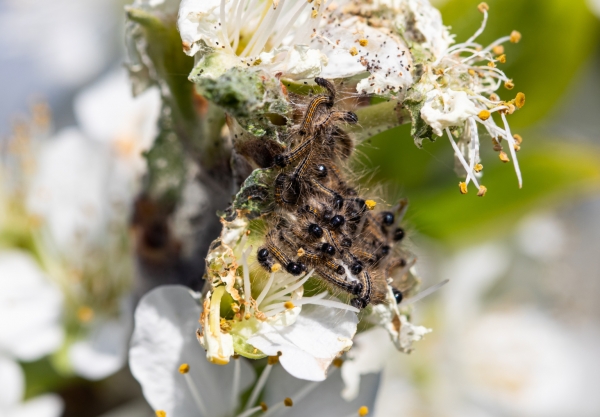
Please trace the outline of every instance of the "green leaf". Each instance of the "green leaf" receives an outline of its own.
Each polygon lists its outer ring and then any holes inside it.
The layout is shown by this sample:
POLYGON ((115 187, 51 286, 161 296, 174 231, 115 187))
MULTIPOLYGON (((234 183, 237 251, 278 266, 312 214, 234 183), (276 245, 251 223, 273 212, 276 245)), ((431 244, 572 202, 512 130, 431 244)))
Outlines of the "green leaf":
POLYGON ((590 146, 569 144, 565 141, 539 141, 527 140, 527 151, 519 153, 519 159, 524 179, 523 189, 518 189, 512 165, 500 163, 495 157, 494 164, 487 164, 484 177, 480 180, 489 190, 484 198, 476 196, 475 187, 466 195, 461 195, 457 188, 458 180, 444 180, 439 190, 429 189, 415 190, 409 198, 416 208, 412 221, 418 225, 421 233, 447 241, 462 241, 466 243, 474 239, 497 235, 510 231, 516 220, 533 210, 552 207, 598 191, 600 187, 600 149, 590 146))
MULTIPOLYGON (((487 0, 490 7, 487 28, 478 41, 487 44, 498 38, 509 34, 513 30, 521 31, 523 37, 519 44, 504 44, 507 55, 507 64, 498 64, 515 83, 516 87, 512 92, 505 90, 498 92, 502 98, 511 99, 518 90, 527 95, 527 105, 520 111, 510 117, 511 126, 518 127, 529 125, 539 120, 557 105, 558 101, 572 84, 573 79, 595 49, 600 36, 600 26, 597 19, 590 13, 585 0, 487 0)), ((452 27, 451 32, 457 35, 455 40, 460 43, 471 36, 480 25, 482 14, 476 9, 481 0, 449 0, 440 7, 445 24, 452 27)))
POLYGON ((519 189, 512 163, 504 164, 499 161, 497 154, 488 150, 484 143, 483 155, 484 175, 480 182, 489 189, 485 198, 477 197, 475 187, 471 186, 468 195, 460 195, 458 188, 459 180, 453 171, 453 154, 451 148, 442 141, 427 145, 421 150, 415 148, 408 134, 408 127, 401 127, 373 138, 370 146, 361 146, 362 155, 361 163, 376 170, 371 179, 371 185, 380 182, 389 184, 386 196, 393 195, 407 197, 411 203, 407 214, 408 223, 421 234, 453 243, 463 243, 488 236, 496 236, 508 230, 519 217, 534 209, 544 208, 597 192, 600 187, 600 148, 561 140, 538 139, 527 137, 518 156, 524 179, 523 189, 519 189))

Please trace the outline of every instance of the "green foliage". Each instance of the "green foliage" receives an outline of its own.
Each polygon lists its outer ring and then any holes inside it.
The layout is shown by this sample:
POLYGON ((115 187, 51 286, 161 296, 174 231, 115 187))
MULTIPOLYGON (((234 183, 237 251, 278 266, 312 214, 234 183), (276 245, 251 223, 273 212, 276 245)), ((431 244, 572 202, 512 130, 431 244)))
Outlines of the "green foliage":
MULTIPOLYGON (((576 75, 595 49, 600 37, 600 26, 587 7, 585 0, 488 0, 490 17, 485 31, 478 41, 485 44, 508 34, 513 30, 521 31, 523 38, 519 44, 505 44, 507 64, 499 64, 509 78, 513 78, 516 86, 514 91, 500 91, 500 97, 512 98, 515 91, 523 91, 527 96, 527 107, 511 117, 511 125, 518 127, 526 126, 538 121, 554 108, 557 102, 572 84, 576 75)), ((449 0, 440 7, 445 24, 451 26, 457 42, 462 42, 474 33, 480 24, 483 15, 476 9, 481 0, 449 0)))
MULTIPOLYGON (((484 198, 476 196, 475 188, 471 187, 468 195, 460 195, 458 188, 459 180, 454 172, 452 151, 449 145, 443 141, 425 145, 421 150, 416 148, 411 139, 408 126, 403 126, 377 136, 360 147, 361 154, 360 162, 375 172, 369 183, 383 182, 388 185, 388 195, 404 196, 409 199, 408 223, 417 229, 419 233, 448 242, 467 243, 477 239, 498 235, 509 229, 517 219, 532 210, 547 207, 600 190, 600 149, 579 143, 570 145, 566 139, 544 140, 527 137, 518 156, 524 179, 523 189, 519 189, 512 164, 502 164, 494 152, 483 152, 484 175, 481 181, 489 190, 484 198)), ((484 139, 483 148, 491 148, 484 139)))

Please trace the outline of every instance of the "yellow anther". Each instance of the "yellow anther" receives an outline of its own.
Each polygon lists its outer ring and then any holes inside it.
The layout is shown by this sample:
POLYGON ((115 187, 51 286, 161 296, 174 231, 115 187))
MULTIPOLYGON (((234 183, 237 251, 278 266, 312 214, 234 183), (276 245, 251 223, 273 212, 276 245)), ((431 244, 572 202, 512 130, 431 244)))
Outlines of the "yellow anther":
POLYGON ((475 70, 471 69, 469 69, 468 72, 471 76, 475 76, 476 74, 475 70))
POLYGON ((340 358, 335 358, 332 363, 333 366, 337 368, 340 368, 343 364, 344 361, 340 358))
POLYGON ((482 120, 484 121, 489 119, 491 115, 491 113, 487 110, 482 110, 478 113, 478 117, 482 120))
POLYGON ((240 310, 240 306, 236 303, 231 303, 231 309, 234 313, 238 313, 240 310))
POLYGON ((480 185, 479 190, 477 194, 477 196, 482 197, 487 193, 487 189, 484 185, 480 185))
POLYGON ((248 236, 251 234, 251 230, 247 230, 245 233, 247 237, 248 236))
POLYGON ((494 93, 492 93, 489 98, 492 101, 500 101, 500 99, 498 95, 494 93))
POLYGON ((502 45, 497 45, 493 47, 492 50, 495 55, 500 55, 504 53, 504 46, 502 45))
POLYGON ((521 40, 522 36, 521 33, 515 30, 511 32, 510 38, 510 42, 513 43, 517 43, 521 40))
POLYGON ((291 407, 293 406, 293 402, 291 398, 287 397, 284 400, 284 405, 287 407, 291 407))
POLYGON ((499 154, 499 158, 502 162, 506 163, 510 161, 507 154, 503 151, 502 150, 499 154))
POLYGON ((94 316, 94 312, 92 308, 88 306, 81 306, 77 311, 77 319, 82 323, 86 323, 90 322, 93 318, 94 316))
POLYGON ((248 320, 252 317, 250 313, 246 313, 244 316, 245 319, 248 320))
POLYGON ((157 410, 155 413, 156 417, 166 417, 166 415, 167 415, 165 411, 161 410, 157 410))
POLYGON ((481 163, 477 163, 474 167, 474 171, 477 173, 481 172, 483 169, 483 165, 481 163))
POLYGON ((293 302, 291 301, 287 301, 284 303, 284 307, 289 310, 294 308, 295 306, 293 302))
POLYGON ((365 204, 369 210, 373 210, 376 206, 376 202, 373 200, 367 200, 366 199, 365 204))
POLYGON ((277 272, 282 269, 281 264, 277 263, 276 263, 271 266, 271 272, 277 272))
POLYGON ((305 251, 303 248, 299 248, 297 251, 297 256, 300 257, 304 256, 306 252, 305 251))
POLYGON ((268 407, 266 403, 261 401, 260 406, 263 412, 266 412, 268 409, 268 407))
POLYGON ((358 53, 358 51, 356 47, 352 46, 349 51, 352 56, 356 56, 358 53))
POLYGON ((358 411, 358 415, 361 417, 367 416, 369 414, 369 410, 367 406, 361 406, 358 411))
POLYGON ((516 143, 516 144, 520 145, 521 144, 523 140, 522 137, 518 134, 514 134, 513 137, 516 143))
POLYGON ((270 365, 274 365, 278 363, 279 361, 279 356, 270 356, 267 358, 269 366, 270 365))
POLYGON ((514 88, 514 82, 511 80, 509 80, 505 82, 504 85, 506 89, 511 90, 514 88))
POLYGON ((182 374, 187 374, 189 372, 190 368, 189 364, 185 363, 183 364, 181 364, 179 368, 179 372, 182 374))
POLYGON ((501 55, 497 57, 498 61, 503 64, 507 63, 506 62, 506 56, 505 54, 501 54, 501 55))
POLYGON ((525 103, 525 94, 521 92, 518 92, 515 99, 515 104, 519 109, 523 107, 525 103))
POLYGON ((487 66, 492 68, 496 68, 496 64, 493 62, 491 61, 487 63, 487 66))
POLYGON ((313 10, 311 13, 311 17, 314 18, 316 18, 318 16, 318 12, 317 10, 313 10))
POLYGON ((513 114, 516 109, 515 105, 511 103, 506 103, 507 107, 508 105, 508 110, 505 111, 509 114, 513 114))
POLYGON ((368 40, 364 38, 360 39, 358 41, 361 46, 366 47, 368 44, 368 40))
POLYGON ((220 330, 224 333, 229 333, 231 330, 231 325, 226 319, 222 318, 220 320, 220 330))
POLYGON ((489 9, 489 7, 487 3, 483 2, 478 5, 478 10, 482 13, 487 12, 489 9))
POLYGON ((466 182, 459 182, 459 190, 461 194, 467 194, 468 191, 466 182))
POLYGON ((518 152, 519 150, 520 152, 521 147, 517 144, 515 143, 513 146, 514 150, 518 152))

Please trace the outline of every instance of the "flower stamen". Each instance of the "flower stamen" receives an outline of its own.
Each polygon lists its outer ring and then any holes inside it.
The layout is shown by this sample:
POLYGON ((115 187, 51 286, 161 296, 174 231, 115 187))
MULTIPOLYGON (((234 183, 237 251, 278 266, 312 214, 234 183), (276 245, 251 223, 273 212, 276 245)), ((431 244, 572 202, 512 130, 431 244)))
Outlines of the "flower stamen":
POLYGON ((207 410, 193 379, 189 373, 189 365, 187 369, 188 372, 183 373, 183 376, 195 402, 199 410, 201 415, 208 415, 207 410))
POLYGON ((445 128, 446 132, 449 138, 451 144, 460 162, 465 170, 467 174, 467 178, 470 178, 479 189, 479 184, 471 167, 467 163, 458 146, 454 140, 450 131, 449 128, 445 128))
POLYGON ((253 389, 250 397, 246 405, 246 409, 256 402, 266 383, 274 365, 269 362, 261 374, 253 389))
POLYGON ((412 297, 403 300, 398 306, 399 308, 408 305, 412 304, 432 294, 448 283, 450 279, 446 279, 437 284, 431 286, 412 297))

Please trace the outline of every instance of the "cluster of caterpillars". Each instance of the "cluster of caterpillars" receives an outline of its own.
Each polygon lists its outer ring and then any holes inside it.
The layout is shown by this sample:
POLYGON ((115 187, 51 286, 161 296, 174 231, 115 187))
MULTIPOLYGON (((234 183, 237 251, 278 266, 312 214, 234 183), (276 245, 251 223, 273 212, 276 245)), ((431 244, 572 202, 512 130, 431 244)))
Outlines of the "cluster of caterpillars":
MULTIPOLYGON (((282 268, 292 275, 300 275, 313 268, 316 275, 331 285, 352 295, 351 305, 361 309, 370 304, 381 304, 386 298, 390 278, 396 269, 401 268, 405 272, 410 266, 398 250, 394 250, 393 245, 404 238, 404 230, 396 225, 406 208, 406 201, 401 202, 393 211, 374 212, 375 201, 362 199, 348 183, 337 166, 351 155, 353 148, 352 140, 340 127, 340 123, 355 124, 359 121, 355 113, 335 109, 336 90, 328 80, 316 77, 315 82, 327 92, 313 97, 308 104, 299 124, 292 128, 287 140, 291 149, 274 157, 274 169, 278 170, 273 190, 276 207, 270 229, 266 234, 265 245, 258 249, 257 257, 259 264, 269 272, 282 268)), ((393 287, 393 292, 397 302, 401 301, 403 292, 393 287)))

